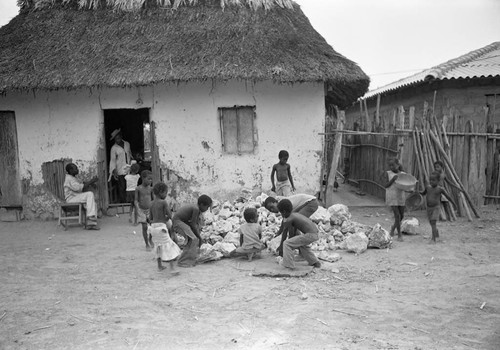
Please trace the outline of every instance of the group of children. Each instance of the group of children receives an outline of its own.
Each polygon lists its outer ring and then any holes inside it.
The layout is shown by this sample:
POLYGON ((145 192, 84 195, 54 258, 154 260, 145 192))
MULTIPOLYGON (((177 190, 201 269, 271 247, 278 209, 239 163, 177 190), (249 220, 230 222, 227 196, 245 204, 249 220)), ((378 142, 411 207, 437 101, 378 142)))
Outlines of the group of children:
MULTIPOLYGON (((434 170, 429 177, 429 181, 424 190, 418 193, 426 197, 427 214, 429 222, 431 226, 432 236, 429 243, 440 242, 439 233, 437 226, 437 222, 440 216, 442 202, 447 200, 456 207, 455 203, 443 186, 445 177, 444 170, 444 164, 440 161, 434 162, 434 170)), ((384 173, 383 177, 385 181, 386 197, 386 205, 390 206, 394 215, 394 222, 390 230, 390 235, 394 236, 396 230, 397 232, 399 241, 402 241, 401 223, 404 217, 405 205, 405 196, 404 191, 396 187, 395 183, 399 175, 404 173, 401 164, 397 158, 391 158, 389 161, 389 170, 384 173)))

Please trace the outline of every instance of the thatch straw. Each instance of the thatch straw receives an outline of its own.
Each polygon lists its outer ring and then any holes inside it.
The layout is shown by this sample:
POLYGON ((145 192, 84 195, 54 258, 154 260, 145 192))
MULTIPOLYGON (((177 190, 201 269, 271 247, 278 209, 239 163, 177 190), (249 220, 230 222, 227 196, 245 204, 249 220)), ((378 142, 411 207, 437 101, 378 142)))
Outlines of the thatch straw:
MULTIPOLYGON (((294 4, 292 10, 277 5, 268 11, 263 8, 253 9, 246 6, 233 6, 237 0, 224 0, 229 6, 223 12, 218 5, 220 1, 199 0, 197 6, 187 6, 195 0, 184 0, 175 11, 154 7, 132 12, 126 12, 107 9, 86 10, 76 8, 71 0, 45 0, 54 4, 51 9, 24 10, 8 24, 0 29, 0 92, 16 89, 69 89, 102 86, 114 87, 147 85, 159 83, 213 80, 224 81, 235 79, 255 81, 271 80, 278 83, 327 82, 329 101, 341 107, 346 106, 367 91, 369 79, 356 64, 334 51, 314 29, 298 5, 294 4)), ((246 3, 257 3, 257 0, 239 0, 246 3)), ((22 0, 31 4, 41 0, 22 0)), ((91 0, 79 0, 87 6, 91 0)))
MULTIPOLYGON (((76 6, 81 9, 95 9, 110 8, 115 10, 130 11, 134 11, 149 7, 166 7, 176 9, 180 6, 195 6, 201 3, 206 3, 206 0, 18 0, 18 5, 22 10, 31 9, 37 10, 51 8, 58 6, 76 6)), ((276 6, 283 8, 293 9, 293 0, 218 0, 219 6, 223 9, 227 6, 247 6, 253 9, 263 8, 268 10, 276 6)))

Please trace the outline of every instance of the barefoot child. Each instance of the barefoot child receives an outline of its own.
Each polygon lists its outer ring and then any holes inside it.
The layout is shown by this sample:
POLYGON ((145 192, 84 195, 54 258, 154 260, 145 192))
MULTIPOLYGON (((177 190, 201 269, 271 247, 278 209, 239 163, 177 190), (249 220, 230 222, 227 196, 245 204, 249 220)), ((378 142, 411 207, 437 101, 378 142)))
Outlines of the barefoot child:
POLYGON ((394 216, 394 223, 391 227, 390 231, 390 235, 394 237, 394 231, 397 230, 398 234, 398 240, 402 241, 401 227, 401 223, 403 219, 404 215, 405 205, 405 198, 404 191, 397 188, 394 184, 398 177, 398 175, 403 173, 402 168, 397 158, 391 158, 389 161, 389 170, 384 173, 382 177, 383 184, 385 182, 386 193, 385 197, 386 201, 386 205, 390 206, 393 212, 394 216))
POLYGON ((148 219, 151 205, 153 197, 151 186, 152 182, 152 174, 149 170, 144 170, 141 174, 142 184, 136 187, 135 194, 135 207, 137 215, 137 220, 142 226, 142 232, 146 247, 149 251, 153 246, 151 235, 149 235, 147 231, 148 219))
POLYGON ((272 187, 271 191, 275 192, 277 195, 286 197, 290 195, 292 191, 295 191, 295 187, 293 181, 292 174, 291 176, 290 166, 287 162, 289 157, 289 153, 285 150, 281 150, 279 153, 279 163, 275 164, 272 168, 271 179, 272 187), (276 184, 275 186, 274 174, 277 180, 276 184))
POLYGON ((129 222, 137 225, 137 214, 135 210, 135 192, 140 176, 138 173, 140 169, 140 165, 136 163, 131 165, 129 174, 125 175, 126 187, 126 200, 131 204, 130 211, 129 222))
POLYGON ((149 217, 152 225, 148 228, 148 232, 151 236, 155 245, 155 250, 159 271, 160 271, 166 268, 162 265, 162 261, 168 261, 171 269, 171 274, 178 274, 174 267, 174 261, 180 254, 181 250, 174 241, 173 231, 168 229, 168 225, 173 223, 171 221, 172 216, 168 204, 165 199, 167 195, 167 184, 160 182, 153 186, 154 199, 150 209, 150 213, 149 217))
POLYGON ((445 197, 456 207, 455 203, 451 197, 443 187, 438 186, 440 179, 440 173, 436 172, 432 172, 430 176, 429 184, 421 194, 426 196, 427 208, 427 212, 430 225, 431 225, 432 233, 431 243, 434 243, 439 240, 439 233, 436 224, 440 214, 441 196, 445 197))
POLYGON ((301 256, 311 265, 315 267, 320 267, 321 265, 319 261, 308 245, 318 240, 318 230, 316 225, 308 218, 298 213, 292 213, 293 207, 291 202, 287 199, 283 199, 278 204, 278 208, 285 222, 285 230, 293 233, 297 230, 303 233, 294 236, 285 240, 285 235, 282 236, 282 241, 279 250, 282 250, 283 254, 283 266, 291 269, 295 268, 293 249, 298 249, 301 256))
POLYGON ((212 199, 206 195, 201 195, 198 199, 197 204, 193 204, 182 206, 175 214, 173 218, 173 230, 184 237, 187 241, 187 243, 178 259, 178 266, 183 267, 194 267, 199 254, 199 248, 202 242, 199 231, 200 221, 200 213, 207 211, 212 204, 212 199))
POLYGON ((257 223, 258 219, 258 214, 256 208, 246 208, 243 214, 246 221, 239 229, 240 239, 240 247, 239 247, 231 253, 231 257, 235 257, 239 256, 246 255, 248 259, 248 261, 252 261, 254 255, 260 253, 260 251, 264 249, 265 245, 261 242, 262 234, 262 230, 261 225, 257 223))

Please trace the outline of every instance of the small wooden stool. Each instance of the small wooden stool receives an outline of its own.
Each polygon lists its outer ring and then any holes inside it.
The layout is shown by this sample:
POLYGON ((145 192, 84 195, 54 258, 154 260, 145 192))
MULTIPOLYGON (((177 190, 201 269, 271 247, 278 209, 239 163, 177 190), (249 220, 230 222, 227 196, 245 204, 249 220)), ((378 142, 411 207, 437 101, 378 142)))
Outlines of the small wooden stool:
POLYGON ((67 220, 78 220, 78 224, 86 227, 86 210, 84 206, 85 203, 61 203, 60 206, 59 221, 59 225, 63 226, 63 227, 66 232, 68 225, 67 220))

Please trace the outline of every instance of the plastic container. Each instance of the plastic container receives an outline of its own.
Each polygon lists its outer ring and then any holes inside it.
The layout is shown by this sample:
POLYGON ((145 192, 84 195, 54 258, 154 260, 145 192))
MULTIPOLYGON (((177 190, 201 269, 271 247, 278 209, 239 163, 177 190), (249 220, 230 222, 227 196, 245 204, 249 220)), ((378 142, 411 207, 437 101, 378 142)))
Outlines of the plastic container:
POLYGON ((403 173, 399 173, 397 179, 394 183, 396 187, 397 188, 404 191, 413 191, 417 182, 417 179, 413 176, 409 174, 403 173))

